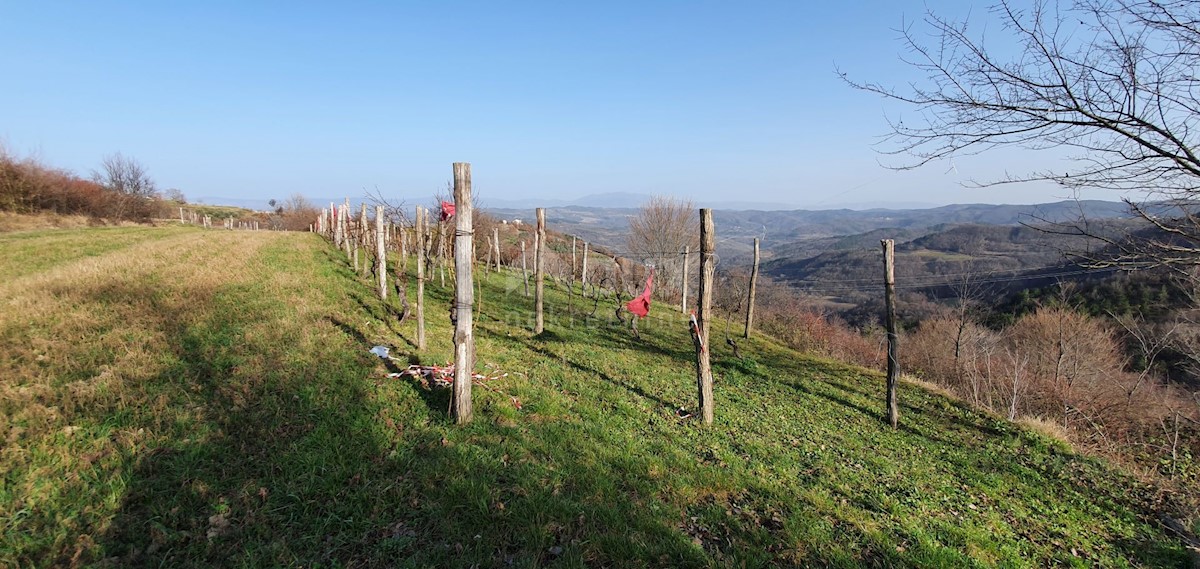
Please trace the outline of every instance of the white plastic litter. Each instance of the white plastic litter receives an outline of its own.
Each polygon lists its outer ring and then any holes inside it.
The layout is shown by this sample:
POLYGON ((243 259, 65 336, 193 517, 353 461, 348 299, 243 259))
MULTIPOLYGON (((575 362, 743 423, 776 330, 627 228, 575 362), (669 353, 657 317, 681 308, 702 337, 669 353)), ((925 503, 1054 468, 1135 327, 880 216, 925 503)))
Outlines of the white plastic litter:
POLYGON ((389 359, 389 348, 386 346, 378 345, 373 347, 369 352, 383 359, 389 359))

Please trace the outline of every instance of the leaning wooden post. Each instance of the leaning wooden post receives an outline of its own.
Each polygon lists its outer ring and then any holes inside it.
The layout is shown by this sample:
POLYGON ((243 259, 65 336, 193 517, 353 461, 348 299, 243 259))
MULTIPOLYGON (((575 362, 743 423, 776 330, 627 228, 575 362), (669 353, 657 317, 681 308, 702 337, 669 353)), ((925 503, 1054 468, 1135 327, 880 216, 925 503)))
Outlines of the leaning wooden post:
POLYGON ((419 205, 416 209, 416 222, 415 234, 417 295, 416 302, 416 314, 417 320, 416 325, 417 349, 422 351, 426 348, 424 308, 425 266, 426 249, 425 238, 425 212, 419 205))
POLYGON ((759 238, 754 238, 753 245, 753 265, 749 283, 744 338, 749 339, 751 335, 753 324, 756 290, 756 285, 759 273, 760 247, 760 242, 759 238))
POLYGON ((386 247, 384 213, 384 206, 378 204, 375 209, 376 256, 376 268, 380 298, 386 300, 387 296, 386 278, 387 274, 386 267, 386 247))
POLYGON ((535 321, 534 334, 541 334, 544 330, 543 304, 544 300, 544 265, 545 233, 545 208, 536 208, 536 232, 537 239, 535 243, 535 321))
POLYGON ((520 243, 521 252, 522 270, 524 286, 524 294, 527 298, 529 295, 529 288, 528 273, 526 257, 526 245, 524 239, 520 243))
POLYGON ((711 306, 713 279, 715 268, 714 258, 715 250, 715 236, 711 210, 707 208, 700 208, 701 223, 700 240, 701 244, 700 261, 699 305, 697 313, 691 322, 691 330, 696 352, 696 369, 698 388, 698 395, 700 411, 704 424, 712 424, 714 412, 713 391, 713 380, 710 361, 708 322, 711 317, 711 306))
POLYGON ((690 253, 690 246, 686 245, 685 246, 682 275, 682 287, 681 312, 687 315, 688 283, 689 285, 688 273, 690 253))
POLYGON ((455 352, 455 367, 452 398, 452 418, 458 425, 470 422, 473 414, 471 392, 474 363, 474 347, 472 311, 474 296, 472 285, 472 256, 473 226, 470 167, 469 163, 453 163, 453 172, 455 208, 455 307, 456 317, 454 338, 455 352))
POLYGON ((898 354, 898 337, 896 327, 894 266, 894 240, 890 239, 881 240, 884 255, 885 273, 885 288, 886 325, 888 343, 887 354, 887 367, 886 394, 888 420, 892 428, 896 429, 898 425, 898 406, 896 389, 899 375, 898 354))

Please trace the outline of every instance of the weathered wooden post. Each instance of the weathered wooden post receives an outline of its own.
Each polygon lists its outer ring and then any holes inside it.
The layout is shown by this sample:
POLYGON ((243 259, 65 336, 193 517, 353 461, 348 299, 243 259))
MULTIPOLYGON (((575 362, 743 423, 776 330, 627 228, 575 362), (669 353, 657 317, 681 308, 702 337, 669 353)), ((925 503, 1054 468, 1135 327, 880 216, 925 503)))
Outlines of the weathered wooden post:
POLYGON ((342 247, 341 240, 341 233, 342 229, 341 222, 341 211, 340 206, 335 206, 332 202, 330 205, 330 225, 331 235, 335 247, 339 249, 342 247))
MULTIPOLYGON (((368 231, 367 204, 362 203, 360 217, 356 228, 353 246, 353 253, 355 272, 360 271, 359 256, 359 249, 361 245, 365 250, 368 231)), ((369 272, 365 256, 366 254, 364 249, 361 271, 364 275, 369 272)))
MULTIPOLYGON (((352 241, 354 232, 351 226, 350 201, 347 197, 342 208, 343 228, 343 247, 348 259, 350 258, 351 254, 352 241)), ((357 273, 357 265, 355 269, 357 273)))
POLYGON ((487 251, 484 268, 484 275, 486 276, 492 268, 492 263, 493 243, 492 238, 489 234, 487 237, 486 235, 487 245, 487 251))
POLYGON ((714 258, 715 248, 715 236, 711 210, 707 208, 700 208, 701 223, 700 234, 701 249, 700 254, 700 274, 698 311, 691 323, 691 331, 696 351, 696 369, 698 388, 698 396, 700 411, 704 424, 712 424, 714 415, 713 380, 710 362, 709 330, 708 322, 711 317, 711 306, 713 279, 715 268, 714 258))
POLYGON ((759 272, 760 250, 760 238, 754 238, 753 245, 753 265, 749 283, 744 338, 749 339, 753 325, 754 310, 755 304, 756 288, 759 272))
POLYGON ((898 354, 898 337, 896 327, 894 266, 894 239, 885 239, 881 241, 884 255, 885 273, 884 283, 885 288, 886 324, 888 345, 887 352, 887 377, 886 382, 887 396, 887 414, 889 423, 894 430, 898 427, 898 419, 897 384, 899 375, 898 354))
POLYGON ((384 206, 378 204, 375 209, 376 259, 376 268, 380 298, 386 300, 387 296, 386 278, 387 274, 386 265, 386 246, 385 233, 384 206))
POLYGON ((577 273, 577 268, 576 245, 577 237, 572 235, 572 244, 571 251, 572 255, 571 274, 570 280, 573 282, 577 273))
POLYGON ((446 285, 445 280, 446 273, 445 271, 446 263, 446 241, 447 237, 445 229, 445 222, 439 221, 438 227, 439 231, 438 236, 438 255, 437 253, 440 281, 440 286, 444 289, 446 285))
POLYGON ((524 294, 527 298, 529 295, 529 290, 528 273, 526 257, 526 245, 524 239, 520 243, 521 252, 522 270, 524 286, 524 294))
POLYGON ((581 271, 581 287, 586 287, 587 282, 587 278, 589 243, 584 241, 581 271))
POLYGON ((452 419, 458 424, 470 423, 473 414, 471 393, 474 365, 474 348, 472 306, 474 302, 474 292, 472 286, 473 217, 472 210, 470 164, 466 163, 453 163, 453 170, 455 209, 455 308, 456 316, 454 337, 455 353, 455 367, 452 398, 452 419))
POLYGON ((544 330, 543 304, 544 300, 544 260, 545 238, 545 208, 536 208, 536 234, 537 238, 535 242, 535 325, 534 330, 535 334, 541 334, 544 330))
POLYGON ((500 245, 498 232, 498 228, 494 227, 493 232, 492 241, 494 248, 495 268, 496 272, 499 272, 501 267, 500 256, 500 245))
MULTIPOLYGON (((401 226, 398 233, 399 237, 400 253, 401 253, 400 260, 400 265, 406 271, 408 259, 408 231, 401 226)), ((419 215, 419 207, 415 214, 415 215, 419 215)))
POLYGON ((690 253, 690 246, 685 245, 683 264, 681 289, 682 288, 681 311, 685 316, 687 313, 688 286, 689 282, 688 273, 690 253))
POLYGON ((417 306, 416 311, 417 321, 416 325, 417 349, 422 351, 426 349, 425 331, 424 300, 426 249, 425 233, 426 217, 423 209, 419 205, 416 209, 415 247, 416 251, 417 306))

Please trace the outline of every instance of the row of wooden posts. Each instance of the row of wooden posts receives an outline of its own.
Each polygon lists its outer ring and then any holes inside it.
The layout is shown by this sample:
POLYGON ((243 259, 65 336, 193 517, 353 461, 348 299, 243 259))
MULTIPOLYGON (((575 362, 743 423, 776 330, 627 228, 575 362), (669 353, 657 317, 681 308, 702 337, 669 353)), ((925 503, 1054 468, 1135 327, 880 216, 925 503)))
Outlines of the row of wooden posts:
MULTIPOLYGON (((179 207, 179 215, 180 223, 185 224, 199 225, 205 228, 213 228, 213 217, 206 214, 202 215, 194 211, 179 207)), ((257 231, 260 230, 260 224, 258 220, 244 221, 239 221, 232 218, 222 218, 222 228, 226 229, 249 230, 257 231)))
MULTIPOLYGON (((457 424, 471 422, 473 414, 471 389, 475 360, 473 313, 477 301, 474 288, 474 220, 470 163, 453 163, 454 230, 453 253, 454 296, 451 311, 454 324, 454 378, 451 399, 451 417, 457 424)), ((342 205, 333 204, 315 220, 313 230, 329 238, 353 263, 355 270, 359 271, 359 246, 366 248, 373 234, 377 290, 381 299, 387 299, 387 244, 396 239, 397 227, 388 223, 384 205, 375 205, 374 230, 369 232, 366 204, 362 205, 357 223, 351 219, 349 199, 342 205)), ((712 295, 715 270, 715 230, 710 209, 703 207, 700 211, 700 273, 697 310, 688 324, 694 345, 699 414, 705 424, 712 424, 714 411, 709 324, 712 319, 712 295)), ((426 348, 424 292, 432 235, 428 211, 417 206, 413 226, 416 261, 416 342, 418 351, 426 348)), ((895 428, 898 417, 895 388, 898 376, 894 297, 893 241, 884 239, 888 345, 887 402, 889 423, 895 428)), ((533 333, 544 333, 545 227, 545 209, 537 207, 534 246, 534 293, 535 315, 533 333)), ((753 327, 755 294, 759 272, 760 242, 756 237, 753 244, 753 265, 749 285, 744 337, 749 339, 753 327)), ((498 232, 489 237, 489 258, 494 252, 495 266, 499 270, 500 254, 498 232)), ((689 251, 685 250, 682 310, 686 312, 688 295, 686 274, 689 251)), ((401 231, 399 240, 403 259, 407 264, 407 234, 401 231)), ((525 245, 522 240, 522 271, 528 295, 528 270, 525 260, 525 245)), ((439 257, 445 259, 445 231, 439 231, 439 257)), ((585 242, 582 276, 586 285, 588 246, 585 242)), ((441 274, 444 287, 445 269, 443 264, 441 274)), ((361 268, 368 269, 365 258, 361 268)))

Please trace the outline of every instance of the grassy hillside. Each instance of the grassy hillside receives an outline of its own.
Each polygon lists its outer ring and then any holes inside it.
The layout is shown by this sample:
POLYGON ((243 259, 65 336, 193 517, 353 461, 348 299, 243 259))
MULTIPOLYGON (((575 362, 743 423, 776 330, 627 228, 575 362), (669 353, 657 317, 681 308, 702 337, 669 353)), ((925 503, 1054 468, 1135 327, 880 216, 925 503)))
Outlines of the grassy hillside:
MULTIPOLYGON (((480 372, 508 375, 475 389, 476 423, 462 429, 447 423, 448 393, 385 375, 396 369, 366 352, 374 344, 391 344, 398 358, 440 364, 450 359, 449 289, 430 286, 429 351, 414 353, 414 322, 396 325, 394 300, 382 304, 333 250, 313 235, 167 228, 51 231, 0 237, 0 442, 0 566, 94 565, 99 566, 703 566, 821 565, 844 566, 1187 566, 1187 551, 1158 524, 1149 489, 1050 440, 908 385, 902 391, 902 429, 893 432, 882 422, 879 374, 797 354, 765 339, 743 342, 741 361, 720 349, 720 326, 714 332, 717 419, 709 428, 677 415, 695 401, 691 346, 678 316, 658 304, 637 340, 607 318, 555 310, 542 336, 531 335, 532 305, 513 275, 492 275, 483 286, 483 308, 476 332, 480 372)), ((550 308, 567 305, 561 290, 548 285, 550 308)))

